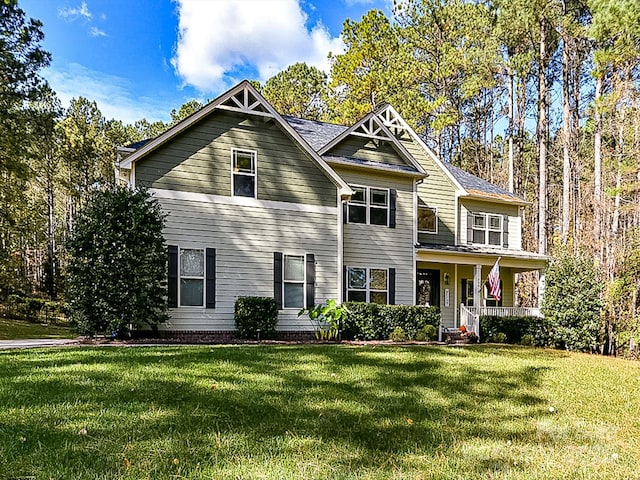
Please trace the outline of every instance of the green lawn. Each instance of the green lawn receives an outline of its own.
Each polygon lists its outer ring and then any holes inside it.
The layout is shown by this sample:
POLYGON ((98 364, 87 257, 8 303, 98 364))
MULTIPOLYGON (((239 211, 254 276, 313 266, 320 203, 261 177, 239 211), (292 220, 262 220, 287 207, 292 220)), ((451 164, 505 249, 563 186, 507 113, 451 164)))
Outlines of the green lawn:
POLYGON ((68 327, 56 325, 48 325, 36 323, 31 323, 26 321, 10 319, 0 317, 0 340, 30 339, 41 338, 75 338, 77 335, 68 327))
POLYGON ((0 352, 0 478, 67 479, 292 479, 639 479, 638 458, 640 441, 640 364, 623 360, 545 350, 503 346, 475 346, 471 348, 307 345, 301 346, 137 347, 133 348, 91 347, 0 352))

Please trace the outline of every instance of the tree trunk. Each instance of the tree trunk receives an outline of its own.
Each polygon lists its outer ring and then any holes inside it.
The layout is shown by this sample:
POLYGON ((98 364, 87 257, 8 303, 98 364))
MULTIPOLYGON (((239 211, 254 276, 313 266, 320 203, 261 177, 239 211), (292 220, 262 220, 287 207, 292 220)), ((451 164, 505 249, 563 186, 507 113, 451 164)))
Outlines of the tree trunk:
POLYGON ((594 117, 595 128, 594 137, 594 196, 593 205, 594 227, 594 247, 596 252, 596 260, 602 265, 604 255, 601 228, 603 215, 602 192, 602 120, 600 108, 603 80, 603 73, 599 73, 596 79, 595 98, 594 102, 595 106, 594 117))
POLYGON ((547 52, 546 36, 547 32, 545 22, 547 21, 543 18, 540 22, 539 66, 538 75, 539 90, 538 95, 538 137, 539 175, 538 196, 539 200, 538 205, 538 252, 542 254, 546 254, 547 248, 546 223, 547 197, 547 169, 546 165, 547 147, 547 133, 548 129, 547 110, 546 62, 547 52))
POLYGON ((564 41, 562 56, 563 68, 563 175, 562 204, 562 227, 561 229, 562 243, 566 244, 568 240, 569 234, 571 213, 570 198, 572 182, 571 175, 571 164, 570 153, 572 136, 571 129, 570 88, 570 77, 569 72, 570 68, 569 51, 567 37, 564 41))
POLYGON ((514 194, 514 154, 513 150, 514 146, 513 142, 514 122, 514 75, 513 71, 510 67, 508 70, 508 97, 509 95, 508 118, 509 123, 508 126, 509 131, 508 136, 508 191, 514 194))

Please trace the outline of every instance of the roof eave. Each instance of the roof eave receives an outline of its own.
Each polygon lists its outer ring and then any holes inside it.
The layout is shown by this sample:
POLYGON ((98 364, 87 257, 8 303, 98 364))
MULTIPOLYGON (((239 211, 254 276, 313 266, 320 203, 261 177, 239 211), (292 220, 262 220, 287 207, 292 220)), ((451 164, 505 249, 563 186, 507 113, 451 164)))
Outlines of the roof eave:
POLYGON ((371 170, 388 174, 394 174, 402 176, 407 176, 415 178, 425 178, 429 175, 425 172, 425 173, 401 170, 386 167, 383 165, 379 166, 373 165, 365 165, 332 159, 326 159, 327 164, 339 166, 361 170, 371 170))
POLYGON ((489 194, 485 195, 470 193, 466 190, 464 194, 460 195, 461 198, 474 200, 487 201, 504 204, 522 206, 527 206, 533 204, 525 199, 511 198, 505 198, 489 194))

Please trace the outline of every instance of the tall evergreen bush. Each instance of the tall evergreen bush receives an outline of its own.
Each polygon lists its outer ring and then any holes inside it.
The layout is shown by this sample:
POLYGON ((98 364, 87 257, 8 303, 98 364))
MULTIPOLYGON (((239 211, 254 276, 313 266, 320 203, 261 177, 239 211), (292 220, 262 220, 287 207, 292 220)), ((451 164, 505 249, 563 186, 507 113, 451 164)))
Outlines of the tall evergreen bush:
POLYGON ((552 260, 546 274, 546 286, 543 300, 542 311, 548 323, 550 329, 551 341, 556 347, 580 351, 595 351, 600 346, 602 338, 601 314, 603 285, 599 280, 593 260, 586 256, 563 253, 552 260))
POLYGON ((146 190, 132 190, 118 186, 109 186, 102 190, 93 191, 86 206, 79 212, 68 246, 70 259, 67 271, 67 297, 70 309, 70 317, 81 333, 92 335, 97 334, 123 335, 131 325, 135 329, 146 326, 156 330, 158 325, 167 320, 167 253, 162 231, 164 224, 164 216, 157 200, 152 199, 146 190))

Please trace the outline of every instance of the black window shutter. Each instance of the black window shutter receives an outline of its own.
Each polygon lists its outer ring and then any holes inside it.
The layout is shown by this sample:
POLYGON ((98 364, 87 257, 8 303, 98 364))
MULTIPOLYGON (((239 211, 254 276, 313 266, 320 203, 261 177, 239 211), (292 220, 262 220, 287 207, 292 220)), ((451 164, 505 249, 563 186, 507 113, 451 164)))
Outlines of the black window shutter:
POLYGON ((472 244, 473 242, 473 214, 469 212, 467 215, 467 244, 472 244))
POLYGON ((343 267, 343 302, 349 301, 348 300, 348 268, 345 264, 343 267))
POLYGON ((342 203, 343 213, 343 223, 345 223, 345 225, 348 221, 348 202, 344 202, 342 203))
POLYGON ((388 284, 389 282, 388 291, 388 303, 392 305, 395 304, 396 281, 396 268, 388 268, 388 284))
POLYGON ((282 290, 283 278, 283 252, 274 252, 274 298, 276 302, 277 307, 280 311, 282 308, 282 290))
POLYGON ((506 214, 503 217, 503 247, 507 249, 509 245, 508 241, 509 233, 508 222, 509 224, 509 218, 506 214))
POLYGON ((391 189, 389 197, 389 228, 396 228, 396 214, 397 192, 395 189, 391 189))
POLYGON ((306 254, 306 282, 305 286, 306 290, 306 308, 309 309, 313 308, 315 305, 315 258, 314 254, 306 254))
POLYGON ((461 283, 461 296, 462 302, 466 307, 467 305, 467 299, 468 301, 467 292, 467 280, 462 278, 461 283))
POLYGON ((206 248, 206 288, 206 308, 211 309, 215 308, 216 304, 216 249, 212 248, 206 248))
POLYGON ((168 308, 176 308, 178 305, 178 246, 170 245, 168 247, 168 308))

